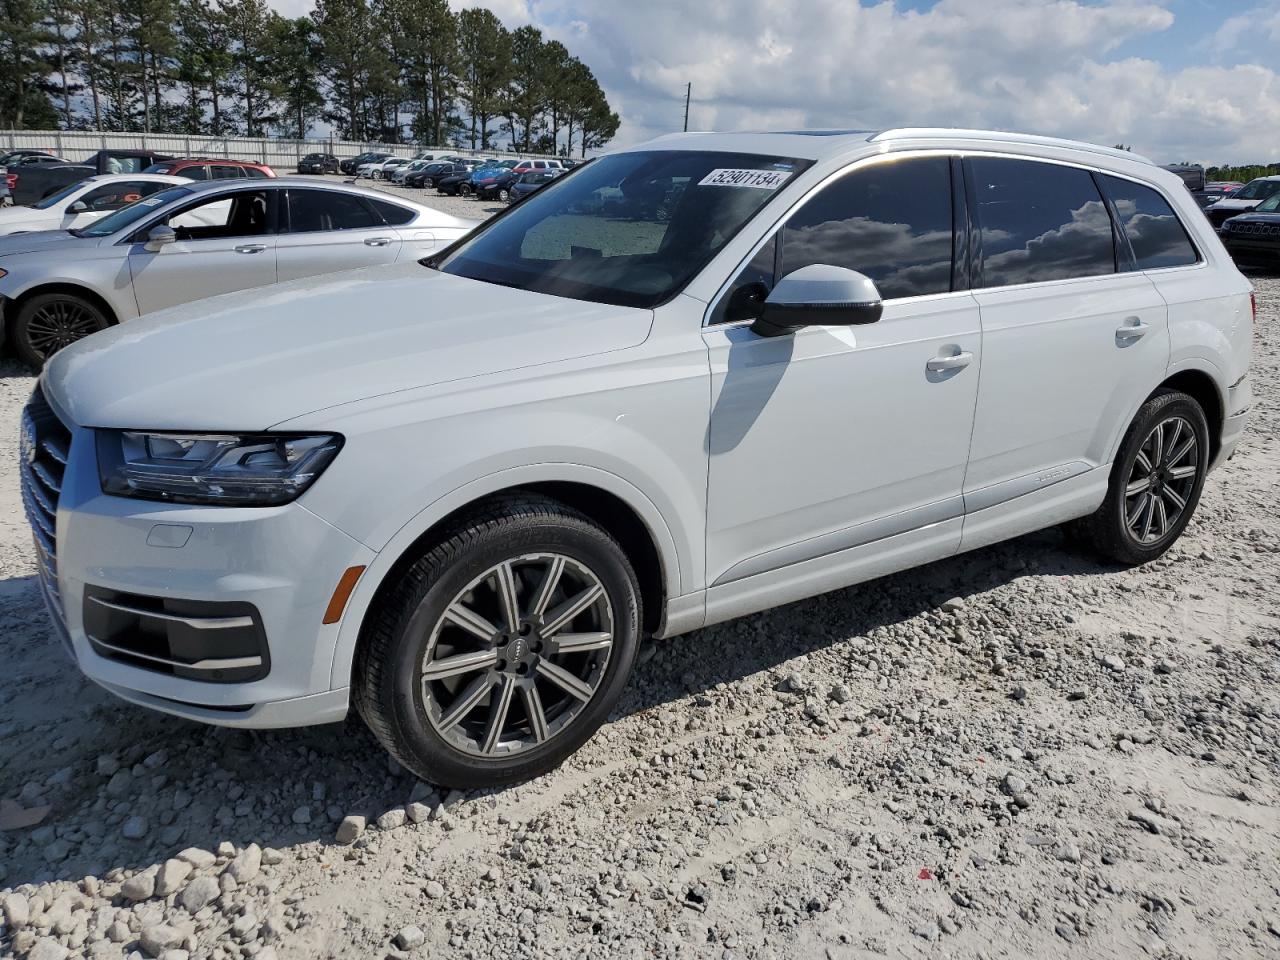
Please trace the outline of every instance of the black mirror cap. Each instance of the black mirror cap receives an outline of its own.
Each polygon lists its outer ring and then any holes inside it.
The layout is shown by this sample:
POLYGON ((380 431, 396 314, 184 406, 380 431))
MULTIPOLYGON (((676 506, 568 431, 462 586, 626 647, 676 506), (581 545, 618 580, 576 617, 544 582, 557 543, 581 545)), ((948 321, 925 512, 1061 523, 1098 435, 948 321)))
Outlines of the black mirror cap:
POLYGON ((883 311, 883 303, 879 301, 855 303, 815 303, 795 304, 773 303, 765 301, 760 315, 751 326, 752 331, 763 337, 773 337, 785 335, 808 326, 842 326, 871 324, 880 321, 883 311))

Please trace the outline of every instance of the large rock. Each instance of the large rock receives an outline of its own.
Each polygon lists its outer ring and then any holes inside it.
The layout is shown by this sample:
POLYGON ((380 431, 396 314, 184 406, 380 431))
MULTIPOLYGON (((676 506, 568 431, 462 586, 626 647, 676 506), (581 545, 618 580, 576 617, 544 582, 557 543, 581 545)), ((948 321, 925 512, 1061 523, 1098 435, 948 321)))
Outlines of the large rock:
POLYGON ((158 896, 167 896, 178 891, 191 873, 193 869, 192 864, 180 859, 169 859, 160 868, 156 876, 154 892, 158 896))
POLYGON ((366 826, 366 818, 359 815, 351 815, 344 818, 338 827, 335 838, 338 843, 345 844, 351 844, 363 834, 366 826))
POLYGON ((152 957, 160 957, 164 951, 181 943, 184 937, 183 932, 167 924, 152 924, 144 927, 140 939, 141 947, 152 957))
POLYGON ((254 879, 260 871, 262 856, 261 848, 256 844, 251 844, 236 856, 228 866, 225 871, 240 884, 248 883, 254 879))
POLYGON ((156 870, 146 870, 131 877, 122 883, 120 889, 121 894, 131 901, 142 901, 150 898, 155 894, 156 880, 156 870))
POLYGON ((50 938, 40 938, 27 954, 26 960, 66 960, 69 951, 55 940, 50 938))
POLYGON ((213 866, 217 858, 212 852, 199 848, 192 847, 183 850, 177 854, 177 858, 191 864, 197 870, 202 870, 213 866))
POLYGON ((209 875, 200 875, 191 880, 179 896, 178 901, 188 912, 194 914, 215 900, 220 894, 220 889, 218 881, 209 875))
POLYGON ((30 920, 30 907, 29 902, 23 894, 13 893, 5 897, 1 908, 6 926, 14 930, 24 927, 30 920))

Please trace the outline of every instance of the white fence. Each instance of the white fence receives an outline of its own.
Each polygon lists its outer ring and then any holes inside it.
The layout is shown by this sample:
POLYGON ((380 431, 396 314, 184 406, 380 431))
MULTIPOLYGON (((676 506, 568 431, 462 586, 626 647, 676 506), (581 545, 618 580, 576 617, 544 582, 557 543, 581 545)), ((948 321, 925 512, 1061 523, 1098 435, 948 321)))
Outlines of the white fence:
MULTIPOLYGON (((268 138, 230 137, 170 134, 116 133, 89 131, 12 131, 0 131, 0 148, 7 150, 23 148, 45 150, 69 160, 79 161, 102 149, 147 149, 177 157, 218 157, 258 161, 283 169, 294 167, 303 155, 314 152, 330 153, 341 159, 355 156, 366 151, 378 150, 406 157, 426 148, 418 145, 344 141, 333 139, 292 140, 268 138)), ((545 156, 538 154, 491 150, 483 151, 445 146, 431 149, 447 150, 462 156, 476 155, 545 156)))

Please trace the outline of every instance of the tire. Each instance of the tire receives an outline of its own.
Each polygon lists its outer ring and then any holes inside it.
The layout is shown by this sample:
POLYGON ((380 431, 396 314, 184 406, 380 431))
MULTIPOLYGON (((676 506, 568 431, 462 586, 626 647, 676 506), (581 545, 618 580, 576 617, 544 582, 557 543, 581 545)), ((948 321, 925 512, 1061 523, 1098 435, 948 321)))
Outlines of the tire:
POLYGON ((510 200, 511 195, 509 189, 503 188, 498 191, 497 198, 499 202, 508 203, 510 200))
POLYGON ((458 192, 460 196, 468 198, 473 194, 473 190, 471 186, 466 184, 461 184, 458 189, 458 192))
POLYGON ((382 180, 383 176, 381 171, 376 170, 371 172, 370 176, 371 180, 382 180))
POLYGON ((639 591, 634 571, 618 543, 583 515, 555 501, 533 496, 497 499, 457 525, 400 576, 369 613, 356 656, 352 694, 358 712, 393 757, 420 778, 448 787, 466 789, 494 787, 538 776, 553 769, 591 737, 616 705, 631 673, 639 645, 641 617, 639 591), (559 626, 550 620, 586 597, 591 601, 559 626), (513 627, 504 596, 514 597, 518 629, 513 627), (463 610, 469 625, 445 612, 463 610), (547 579, 555 583, 546 599, 541 597, 547 579), (572 636, 573 651, 558 646, 572 636), (469 664, 455 659, 463 654, 475 660, 469 664))
POLYGON ((1130 566, 1145 563, 1162 555, 1181 535, 1198 505, 1210 460, 1209 432, 1205 414, 1198 402, 1187 394, 1172 390, 1159 390, 1142 405, 1126 433, 1112 469, 1107 497, 1095 513, 1076 522, 1071 533, 1103 558, 1130 566))
POLYGON ((32 297, 23 303, 17 313, 11 333, 11 339, 16 352, 22 361, 36 370, 41 369, 46 360, 58 350, 110 325, 112 321, 100 308, 88 300, 70 293, 49 293, 32 297))

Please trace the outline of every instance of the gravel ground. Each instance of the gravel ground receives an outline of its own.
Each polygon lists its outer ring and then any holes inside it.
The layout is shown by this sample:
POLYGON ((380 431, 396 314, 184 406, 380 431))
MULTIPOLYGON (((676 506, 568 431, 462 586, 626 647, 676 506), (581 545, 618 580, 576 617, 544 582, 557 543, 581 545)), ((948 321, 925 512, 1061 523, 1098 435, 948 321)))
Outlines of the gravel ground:
POLYGON ((0 831, 0 955, 39 960, 94 958, 673 957, 1280 957, 1280 624, 1273 601, 1280 586, 1280 389, 1280 279, 1260 279, 1253 428, 1237 456, 1211 479, 1187 536, 1161 561, 1133 571, 1104 567, 1072 551, 1051 531, 647 647, 629 692, 611 723, 556 773, 503 792, 440 795, 394 767, 358 723, 256 735, 188 724, 118 702, 83 679, 58 650, 41 608, 15 480, 17 420, 32 379, 13 364, 0 366, 0 803, 48 810, 38 825, 0 831))

